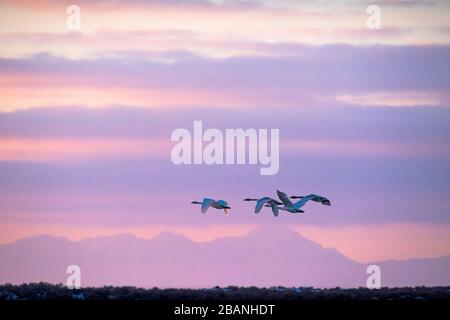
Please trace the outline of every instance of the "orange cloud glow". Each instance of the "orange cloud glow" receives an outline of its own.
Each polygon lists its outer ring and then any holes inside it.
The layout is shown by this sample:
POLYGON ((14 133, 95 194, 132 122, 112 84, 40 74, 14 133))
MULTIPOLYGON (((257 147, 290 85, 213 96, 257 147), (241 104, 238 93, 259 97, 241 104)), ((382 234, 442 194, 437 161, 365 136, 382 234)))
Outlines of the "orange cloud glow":
POLYGON ((69 42, 65 39, 39 42, 39 46, 27 36, 34 34, 62 35, 72 33, 66 27, 66 8, 69 3, 59 2, 45 2, 37 4, 27 1, 8 1, 0 3, 0 35, 8 36, 0 42, 0 56, 5 57, 25 56, 44 51, 57 55, 74 58, 88 57, 104 51, 143 50, 186 50, 216 57, 241 55, 246 53, 232 46, 225 47, 219 44, 230 41, 237 43, 245 41, 267 43, 301 43, 314 45, 332 43, 369 44, 375 43, 392 44, 400 44, 449 43, 448 34, 439 30, 448 24, 448 9, 444 2, 432 6, 410 5, 407 10, 401 6, 390 6, 386 1, 383 13, 383 28, 376 32, 366 29, 366 4, 353 1, 347 4, 342 2, 297 5, 293 2, 284 6, 211 6, 186 3, 182 6, 168 2, 149 3, 98 1, 91 2, 83 1, 79 3, 82 17, 81 33, 89 37, 99 35, 105 39, 98 39, 94 42, 81 40, 69 42), (177 47, 176 42, 170 41, 171 34, 158 40, 158 46, 145 32, 165 32, 169 30, 190 32, 196 35, 187 42, 182 40, 177 47), (125 44, 123 33, 144 32, 137 42, 135 38, 125 44), (113 32, 113 34, 101 35, 105 32, 113 32))

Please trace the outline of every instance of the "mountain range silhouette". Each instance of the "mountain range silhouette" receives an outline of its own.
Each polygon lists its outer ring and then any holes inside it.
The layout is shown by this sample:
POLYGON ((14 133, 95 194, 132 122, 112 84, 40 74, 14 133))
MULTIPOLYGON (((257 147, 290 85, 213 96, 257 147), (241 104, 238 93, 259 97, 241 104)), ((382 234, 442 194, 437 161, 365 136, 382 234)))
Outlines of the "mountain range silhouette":
MULTIPOLYGON (((12 243, 0 246, 0 283, 9 283, 18 284, 32 282, 66 283, 67 276, 66 269, 68 265, 78 265, 81 269, 81 283, 83 287, 110 285, 130 285, 142 287, 187 287, 196 288, 233 285, 267 287, 271 286, 304 287, 365 287, 367 278, 366 269, 369 264, 364 264, 351 260, 333 248, 325 248, 314 242, 307 239, 285 226, 263 226, 241 237, 229 237, 216 239, 208 242, 197 243, 181 235, 165 232, 151 239, 142 239, 126 234, 107 237, 91 238, 73 242, 61 237, 43 235, 22 239, 12 243)), ((393 260, 373 262, 381 267, 381 286, 434 286, 450 284, 450 255, 438 258, 397 261, 393 260)))

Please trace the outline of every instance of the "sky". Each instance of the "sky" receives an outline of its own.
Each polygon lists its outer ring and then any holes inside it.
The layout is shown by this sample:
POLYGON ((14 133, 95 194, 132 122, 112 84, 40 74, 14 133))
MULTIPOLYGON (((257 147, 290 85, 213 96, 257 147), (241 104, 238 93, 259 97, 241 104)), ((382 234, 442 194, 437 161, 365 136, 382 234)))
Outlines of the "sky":
POLYGON ((61 235, 73 240, 128 232, 147 239, 165 230, 180 233, 200 242, 226 236, 240 236, 264 224, 284 224, 327 247, 334 247, 356 261, 442 256, 450 253, 450 22, 450 5, 447 1, 397 0, 369 1, 170 0, 95 1, 7 0, 0 1, 0 244, 37 234, 61 235), (280 129, 280 170, 275 176, 261 176, 257 165, 174 165, 171 161, 171 133, 180 127, 193 131, 193 121, 202 120, 204 128, 280 129), (291 194, 319 193, 331 199, 332 207, 308 203, 305 216, 283 214, 276 220, 268 210, 256 217, 252 205, 241 200, 247 197, 274 196, 277 188, 291 194), (213 211, 204 216, 190 202, 207 197, 226 199, 232 208, 228 217, 213 211), (368 5, 377 4, 381 11, 381 29, 373 30, 366 26, 368 5), (80 30, 69 29, 67 7, 75 3, 80 9, 80 30))

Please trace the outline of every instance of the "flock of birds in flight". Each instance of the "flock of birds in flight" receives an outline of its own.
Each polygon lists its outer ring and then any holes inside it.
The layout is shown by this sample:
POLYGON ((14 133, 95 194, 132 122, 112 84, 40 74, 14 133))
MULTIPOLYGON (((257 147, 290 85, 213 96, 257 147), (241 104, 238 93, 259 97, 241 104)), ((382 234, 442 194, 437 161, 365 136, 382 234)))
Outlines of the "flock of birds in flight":
MULTIPOLYGON (((281 210, 292 213, 302 213, 305 211, 301 209, 308 201, 318 202, 324 205, 330 206, 331 204, 330 200, 322 196, 311 194, 304 196, 289 196, 285 193, 277 189, 277 194, 280 201, 277 200, 270 197, 263 197, 258 199, 250 198, 243 199, 246 201, 256 201, 256 204, 254 212, 257 214, 261 211, 263 207, 271 207, 273 215, 277 218, 279 214, 279 210, 281 210), (292 203, 291 199, 301 199, 292 203)), ((222 200, 216 200, 209 198, 204 198, 202 202, 197 201, 193 201, 190 203, 201 205, 201 212, 205 214, 210 207, 223 210, 226 216, 228 213, 228 209, 231 209, 226 201, 222 200)))

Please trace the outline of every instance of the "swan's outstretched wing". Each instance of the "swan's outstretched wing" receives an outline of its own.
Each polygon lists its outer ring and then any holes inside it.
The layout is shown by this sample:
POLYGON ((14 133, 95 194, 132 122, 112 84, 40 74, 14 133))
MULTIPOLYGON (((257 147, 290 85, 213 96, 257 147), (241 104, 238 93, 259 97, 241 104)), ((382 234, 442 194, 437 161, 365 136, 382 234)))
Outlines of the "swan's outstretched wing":
POLYGON ((293 205, 293 204, 287 195, 283 192, 279 190, 277 190, 277 194, 280 199, 286 207, 292 207, 293 205))
POLYGON ((202 213, 206 213, 206 212, 211 205, 212 204, 217 201, 213 200, 215 199, 205 198, 204 198, 202 203, 201 210, 202 213))
POLYGON ((294 204, 294 207, 298 209, 299 209, 304 206, 307 202, 311 200, 313 201, 322 203, 324 205, 331 205, 331 204, 330 200, 322 196, 321 196, 314 194, 310 194, 306 196, 305 196, 300 200, 294 204))
POLYGON ((279 211, 279 209, 276 203, 272 203, 271 206, 273 214, 276 217, 278 217, 279 211))
POLYGON ((305 196, 299 200, 294 204, 294 206, 296 209, 300 209, 302 207, 310 200, 314 200, 320 198, 320 197, 314 194, 307 194, 309 195, 305 196))
POLYGON ((259 199, 256 204, 255 209, 255 213, 259 213, 263 207, 264 205, 272 200, 272 198, 268 197, 262 197, 264 198, 259 199))
POLYGON ((215 201, 218 205, 224 207, 228 207, 228 203, 226 201, 222 200, 219 200, 215 201))

